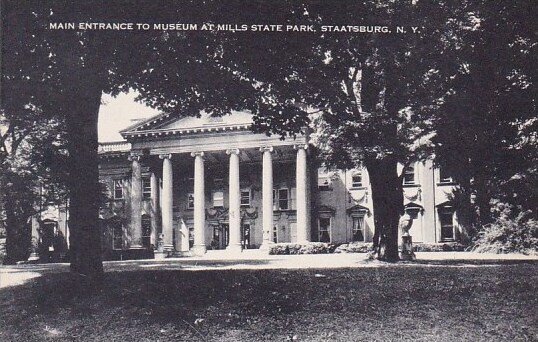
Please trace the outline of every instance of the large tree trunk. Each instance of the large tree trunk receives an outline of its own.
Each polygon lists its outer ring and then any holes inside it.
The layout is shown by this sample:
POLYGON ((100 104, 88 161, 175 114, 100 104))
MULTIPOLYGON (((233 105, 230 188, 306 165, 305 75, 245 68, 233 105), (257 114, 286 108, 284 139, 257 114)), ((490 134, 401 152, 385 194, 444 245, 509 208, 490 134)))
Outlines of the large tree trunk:
POLYGON ((97 124, 102 90, 95 74, 87 70, 82 74, 77 86, 67 100, 69 104, 66 114, 66 121, 68 136, 68 146, 70 171, 69 176, 69 189, 70 195, 69 210, 70 248, 71 270, 90 279, 99 279, 103 272, 101 256, 101 233, 98 220, 99 216, 99 197, 100 193, 98 163, 98 131, 97 124))
POLYGON ((398 225, 400 216, 403 210, 403 192, 401 180, 397 172, 397 161, 392 158, 388 157, 381 160, 367 160, 365 164, 369 174, 372 190, 372 197, 375 227, 374 242, 374 248, 376 255, 379 260, 394 262, 399 260, 398 247, 398 225))

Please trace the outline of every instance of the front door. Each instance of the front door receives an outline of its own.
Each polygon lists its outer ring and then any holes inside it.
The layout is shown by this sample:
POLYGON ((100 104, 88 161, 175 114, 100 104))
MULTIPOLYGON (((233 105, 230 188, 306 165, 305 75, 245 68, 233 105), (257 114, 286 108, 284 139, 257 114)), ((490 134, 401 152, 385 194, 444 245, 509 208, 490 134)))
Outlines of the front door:
POLYGON ((229 225, 227 224, 222 224, 218 225, 214 225, 213 228, 213 239, 211 244, 211 248, 214 249, 224 249, 227 247, 229 240, 229 225))

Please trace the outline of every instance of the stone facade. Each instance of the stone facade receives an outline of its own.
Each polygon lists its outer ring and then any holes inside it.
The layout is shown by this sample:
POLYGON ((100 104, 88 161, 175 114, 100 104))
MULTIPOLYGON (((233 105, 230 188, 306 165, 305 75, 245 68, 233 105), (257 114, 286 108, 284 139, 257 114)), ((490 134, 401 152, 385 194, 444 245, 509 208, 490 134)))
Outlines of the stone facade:
MULTIPOLYGON (((199 255, 210 249, 225 249, 238 251, 242 248, 266 248, 273 243, 318 241, 336 243, 358 241, 371 242, 374 234, 374 216, 368 172, 364 170, 328 170, 318 167, 321 163, 314 158, 306 136, 300 136, 291 141, 250 132, 251 115, 243 113, 234 113, 221 119, 208 117, 175 119, 160 115, 125 129, 122 134, 126 141, 102 144, 100 148, 100 181, 105 185, 109 200, 101 212, 103 236, 102 246, 105 259, 199 255)), ((414 242, 432 243, 457 240, 460 235, 460 228, 450 199, 454 184, 433 167, 431 161, 418 162, 404 170, 404 198, 406 211, 413 220, 410 232, 414 242)))

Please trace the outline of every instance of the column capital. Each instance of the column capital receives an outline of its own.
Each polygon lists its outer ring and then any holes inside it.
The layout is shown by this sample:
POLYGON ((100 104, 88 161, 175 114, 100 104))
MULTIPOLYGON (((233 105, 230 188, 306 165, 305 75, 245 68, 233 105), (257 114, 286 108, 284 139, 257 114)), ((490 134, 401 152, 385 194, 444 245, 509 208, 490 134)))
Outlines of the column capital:
POLYGON ((128 160, 131 161, 140 161, 141 157, 141 155, 136 153, 132 153, 128 156, 128 160))
POLYGON ((297 150, 301 149, 308 150, 308 144, 306 143, 302 144, 296 144, 292 147, 297 150))
POLYGON ((240 150, 237 148, 231 148, 233 149, 228 149, 226 150, 226 154, 230 155, 233 154, 238 155, 240 154, 240 150))
POLYGON ((172 159, 172 154, 161 154, 160 153, 159 158, 164 160, 165 159, 172 159))
POLYGON ((191 152, 191 156, 194 157, 195 157, 199 156, 203 158, 205 154, 203 151, 197 151, 195 152, 191 152))
POLYGON ((274 150, 273 146, 264 146, 260 147, 260 152, 273 152, 274 150))

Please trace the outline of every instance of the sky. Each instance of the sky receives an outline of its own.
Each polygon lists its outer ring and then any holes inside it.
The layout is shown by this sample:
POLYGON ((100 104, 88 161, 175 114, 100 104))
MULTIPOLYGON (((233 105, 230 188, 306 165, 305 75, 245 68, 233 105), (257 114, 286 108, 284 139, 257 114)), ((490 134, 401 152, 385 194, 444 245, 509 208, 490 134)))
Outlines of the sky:
POLYGON ((158 114, 158 111, 140 103, 135 102, 136 92, 131 92, 126 94, 122 93, 115 98, 107 94, 102 95, 102 103, 99 111, 98 132, 99 142, 107 142, 124 140, 119 133, 119 131, 133 124, 138 120, 144 119, 158 114))

